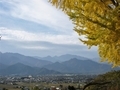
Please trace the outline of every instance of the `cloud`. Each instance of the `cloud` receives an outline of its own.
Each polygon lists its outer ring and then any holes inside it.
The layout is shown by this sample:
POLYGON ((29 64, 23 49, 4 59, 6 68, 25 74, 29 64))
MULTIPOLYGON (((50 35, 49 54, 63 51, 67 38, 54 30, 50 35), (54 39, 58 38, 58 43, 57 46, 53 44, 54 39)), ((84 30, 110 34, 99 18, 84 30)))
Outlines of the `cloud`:
POLYGON ((94 56, 99 55, 96 52, 96 47, 92 48, 91 50, 86 46, 82 45, 75 34, 71 35, 54 35, 47 33, 49 34, 41 33, 32 33, 22 30, 14 30, 2 27, 0 29, 0 33, 2 33, 3 37, 2 35, 1 46, 1 51, 5 51, 16 52, 16 51, 22 54, 27 55, 33 55, 39 56, 39 55, 43 56, 50 55, 52 56, 57 55, 68 54, 72 54, 79 55, 87 57, 93 57, 93 53, 94 54, 94 56))
POLYGON ((38 32, 40 33, 35 33, 22 30, 15 30, 2 27, 0 27, 0 32, 3 36, 2 39, 7 40, 11 40, 22 41, 20 42, 25 41, 45 41, 58 44, 79 44, 80 43, 77 37, 76 33, 74 33, 70 35, 56 34, 44 33, 38 32))
POLYGON ((91 50, 88 50, 88 47, 84 46, 83 43, 80 42, 78 38, 79 38, 77 34, 73 30, 73 26, 72 21, 70 21, 68 16, 66 15, 61 11, 52 6, 47 0, 0 0, 0 34, 2 35, 2 39, 0 42, 0 50, 3 52, 17 52, 26 55, 37 55, 35 56, 39 55, 43 56, 50 55, 54 56, 55 55, 69 54, 73 54, 92 57, 96 54, 96 48, 92 48, 91 50))
POLYGON ((87 46, 73 44, 69 45, 71 44, 57 44, 49 42, 41 41, 25 41, 21 42, 17 41, 12 41, 2 40, 0 46, 0 50, 3 52, 7 51, 8 52, 13 52, 14 50, 14 53, 18 53, 18 52, 25 55, 32 56, 30 55, 35 56, 41 56, 39 57, 44 56, 50 55, 53 56, 58 55, 69 54, 78 55, 86 57, 91 58, 98 56, 98 54, 96 50, 96 47, 93 47, 90 51, 87 46))
POLYGON ((33 0, 35 1, 31 0, 9 0, 6 2, 7 1, 2 1, 8 4, 11 8, 8 13, 7 11, 6 13, 14 17, 19 18, 30 21, 34 22, 47 26, 51 28, 54 28, 55 30, 59 30, 59 31, 68 33, 68 31, 73 29, 73 25, 71 21, 69 19, 67 15, 66 15, 61 11, 57 9, 54 8, 56 7, 52 7, 52 5, 46 0, 33 0))
MULTIPOLYGON (((9 12, 5 12, 7 11, 3 12, 7 14, 4 15, 9 15, 9 17, 4 17, 8 19, 8 20, 1 20, 5 23, 7 23, 3 25, 5 26, 6 25, 10 26, 11 23, 11 26, 12 27, 8 30, 1 31, 7 34, 10 34, 11 34, 11 36, 9 35, 9 38, 7 36, 3 37, 7 39, 16 39, 17 38, 19 40, 18 38, 25 40, 49 40, 58 43, 73 43, 71 42, 75 43, 76 40, 73 39, 74 35, 76 39, 78 39, 77 34, 71 29, 73 29, 73 25, 66 15, 62 12, 59 10, 55 9, 55 7, 51 7, 53 6, 46 0, 25 0, 27 1, 21 0, 9 0, 7 1, 3 0, 1 1, 4 5, 4 7, 9 8, 9 12), (39 34, 33 33, 28 33, 31 31, 35 31, 37 25, 34 24, 37 23, 41 26, 41 25, 45 26, 44 30, 39 30, 40 33, 39 34), (26 20, 32 22, 36 22, 34 23, 24 22, 18 19, 26 20), (57 34, 52 32, 55 32, 55 31, 60 33, 61 31, 63 35, 60 34, 56 35, 54 34, 57 34), (19 26, 15 28, 18 29, 16 30, 12 28, 16 26, 19 26), (19 29, 23 29, 24 27, 24 30, 18 30, 19 29), (9 18, 13 19, 11 20, 9 20, 9 18), (33 30, 30 29, 30 27, 33 29, 33 30), (16 19, 12 18, 15 17, 16 19), (24 23, 25 24, 22 24, 22 22, 24 23), (35 25, 33 26, 32 24, 33 24, 35 25), (43 33, 40 32, 43 31, 43 33), (9 23, 7 22, 11 22, 9 23), (29 24, 30 26, 28 26, 29 24), (46 32, 47 30, 47 34, 46 32), (16 34, 17 33, 19 34, 16 34)), ((37 28, 41 28, 39 27, 37 27, 37 28)))

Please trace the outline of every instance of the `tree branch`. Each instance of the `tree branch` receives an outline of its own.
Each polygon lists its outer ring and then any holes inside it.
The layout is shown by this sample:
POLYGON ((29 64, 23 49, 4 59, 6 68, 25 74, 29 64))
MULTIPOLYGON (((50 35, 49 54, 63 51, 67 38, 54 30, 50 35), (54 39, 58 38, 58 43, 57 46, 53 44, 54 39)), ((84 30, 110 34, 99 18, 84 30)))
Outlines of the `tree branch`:
POLYGON ((92 83, 88 83, 88 84, 84 86, 83 90, 84 90, 88 87, 92 85, 101 85, 110 84, 112 82, 90 82, 92 83))
POLYGON ((116 0, 111 0, 114 6, 115 4, 116 7, 119 6, 119 2, 116 0))

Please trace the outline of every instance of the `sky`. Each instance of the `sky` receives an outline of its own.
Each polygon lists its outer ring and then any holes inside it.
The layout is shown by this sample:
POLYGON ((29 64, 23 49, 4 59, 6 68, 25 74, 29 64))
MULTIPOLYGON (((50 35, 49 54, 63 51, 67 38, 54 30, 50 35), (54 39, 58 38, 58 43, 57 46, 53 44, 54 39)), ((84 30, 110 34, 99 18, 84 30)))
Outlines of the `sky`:
POLYGON ((35 56, 44 57, 49 55, 52 56, 58 56, 66 54, 70 54, 82 56, 90 58, 93 58, 98 57, 97 48, 98 47, 94 47, 90 49, 85 45, 79 40, 79 35, 73 30, 74 26, 74 25, 67 15, 65 13, 53 6, 51 6, 53 5, 47 1, 49 0, 0 0, 0 34, 2 37, 0 43, 0 52, 4 53, 7 52, 18 53, 29 56, 35 56))

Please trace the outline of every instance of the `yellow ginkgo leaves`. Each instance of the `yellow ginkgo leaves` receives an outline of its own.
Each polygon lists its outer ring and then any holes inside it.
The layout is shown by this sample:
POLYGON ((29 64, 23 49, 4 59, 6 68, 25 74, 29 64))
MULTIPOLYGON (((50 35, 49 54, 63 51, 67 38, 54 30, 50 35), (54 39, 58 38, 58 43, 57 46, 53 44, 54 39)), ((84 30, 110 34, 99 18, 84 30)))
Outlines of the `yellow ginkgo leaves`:
POLYGON ((98 51, 102 61, 108 61, 108 62, 113 64, 113 66, 119 66, 120 64, 120 6, 118 1, 116 0, 49 0, 50 2, 58 8, 62 9, 70 18, 73 22, 74 26, 75 25, 74 29, 79 35, 83 35, 87 38, 84 40, 80 39, 83 43, 91 47, 92 46, 98 46, 98 51))

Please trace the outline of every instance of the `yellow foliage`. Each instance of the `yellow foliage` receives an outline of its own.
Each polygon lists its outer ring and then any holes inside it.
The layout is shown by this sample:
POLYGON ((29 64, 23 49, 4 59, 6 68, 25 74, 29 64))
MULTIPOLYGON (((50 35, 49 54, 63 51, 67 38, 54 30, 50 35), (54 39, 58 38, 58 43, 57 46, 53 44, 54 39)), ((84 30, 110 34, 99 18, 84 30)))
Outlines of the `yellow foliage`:
POLYGON ((49 0, 50 2, 58 8, 62 9, 70 18, 73 22, 75 26, 74 29, 79 35, 83 35, 86 36, 86 40, 79 39, 82 41, 82 42, 90 47, 93 46, 98 46, 98 51, 102 61, 108 61, 108 62, 113 64, 113 66, 119 66, 120 64, 120 6, 118 3, 120 2, 112 2, 115 0, 49 0))

